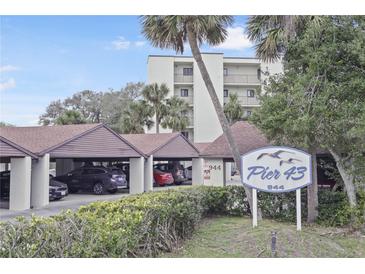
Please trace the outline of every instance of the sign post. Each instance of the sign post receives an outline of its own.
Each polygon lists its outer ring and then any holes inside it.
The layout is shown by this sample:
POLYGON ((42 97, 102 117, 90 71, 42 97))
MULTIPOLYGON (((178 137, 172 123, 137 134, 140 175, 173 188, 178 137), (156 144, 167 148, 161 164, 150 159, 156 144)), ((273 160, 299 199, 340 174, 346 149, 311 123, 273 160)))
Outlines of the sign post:
POLYGON ((261 191, 275 193, 279 193, 292 191, 296 191, 296 212, 297 230, 301 231, 301 188, 308 186, 312 183, 311 155, 303 151, 288 147, 269 146, 261 148, 250 152, 241 156, 242 183, 252 189, 252 196, 253 200, 252 211, 252 217, 253 227, 257 227, 257 190, 261 191))
POLYGON ((252 188, 252 192, 253 206, 252 213, 253 227, 257 227, 257 190, 254 188, 252 188))
POLYGON ((301 231, 301 189, 297 189, 296 192, 296 215, 297 227, 297 231, 301 231))

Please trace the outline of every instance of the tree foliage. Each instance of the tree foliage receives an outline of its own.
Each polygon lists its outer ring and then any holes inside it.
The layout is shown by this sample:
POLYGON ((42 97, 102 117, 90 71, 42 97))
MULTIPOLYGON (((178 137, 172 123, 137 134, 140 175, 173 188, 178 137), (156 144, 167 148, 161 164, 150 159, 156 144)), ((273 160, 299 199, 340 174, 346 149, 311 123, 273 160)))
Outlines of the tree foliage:
POLYGON ((106 92, 98 92, 87 90, 76 93, 62 101, 60 100, 51 102, 47 108, 45 113, 40 116, 39 123, 43 125, 49 125, 56 124, 57 119, 63 115, 66 111, 71 110, 77 111, 81 116, 81 120, 90 123, 98 123, 103 122, 114 128, 120 128, 119 124, 126 109, 128 109, 130 103, 140 98, 142 89, 144 86, 144 82, 136 82, 138 83, 128 82, 125 87, 118 91, 110 90, 106 92))
POLYGON ((364 141, 365 121, 365 18, 360 16, 327 16, 321 18, 321 24, 309 23, 306 29, 296 35, 298 36, 287 44, 284 59, 285 72, 283 76, 272 80, 266 89, 267 93, 261 96, 262 107, 253 115, 252 119, 270 138, 282 143, 290 143, 304 147, 312 144, 316 144, 331 153, 335 160, 344 182, 351 206, 356 205, 355 184, 364 185, 365 181, 365 145, 364 141))
POLYGON ((60 125, 81 124, 82 124, 86 123, 85 119, 82 117, 81 113, 75 110, 67 110, 61 114, 55 121, 55 124, 60 125))
POLYGON ((231 125, 240 120, 243 118, 243 109, 239 102, 237 94, 229 94, 228 102, 225 104, 224 108, 224 112, 228 120, 231 125))
POLYGON ((128 107, 124 112, 118 125, 117 131, 125 134, 138 133, 144 133, 144 129, 145 125, 149 130, 153 125, 154 123, 152 119, 153 113, 153 109, 146 101, 142 100, 140 101, 135 101, 130 103, 128 107))
POLYGON ((166 114, 161 123, 162 127, 172 129, 174 132, 181 131, 185 130, 189 124, 189 116, 188 118, 189 105, 186 101, 176 96, 174 96, 166 100, 166 114))
POLYGON ((169 90, 166 84, 164 84, 158 85, 157 83, 153 83, 144 87, 142 91, 142 95, 145 102, 149 104, 151 107, 153 111, 153 115, 155 115, 155 119, 156 133, 159 133, 159 127, 162 120, 167 114, 166 100, 169 92, 169 90))

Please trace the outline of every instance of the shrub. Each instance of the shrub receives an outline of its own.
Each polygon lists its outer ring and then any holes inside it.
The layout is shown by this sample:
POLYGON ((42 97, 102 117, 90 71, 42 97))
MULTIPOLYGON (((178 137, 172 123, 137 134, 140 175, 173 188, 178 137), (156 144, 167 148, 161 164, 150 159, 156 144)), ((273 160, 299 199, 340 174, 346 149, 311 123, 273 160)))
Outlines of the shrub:
MULTIPOLYGON (((82 207, 77 211, 68 211, 52 217, 33 217, 29 220, 18 218, 16 222, 8 222, 0 223, 0 257, 152 257, 163 251, 170 251, 182 240, 191 236, 200 220, 207 215, 226 215, 241 216, 249 214, 249 207, 243 188, 239 186, 215 187, 200 186, 182 189, 148 193, 126 197, 118 201, 106 202, 96 202, 82 207)), ((347 197, 342 193, 336 193, 320 191, 319 223, 330 225, 344 225, 352 221, 354 214, 348 211, 347 197)), ((295 221, 295 193, 275 194, 259 193, 259 205, 265 218, 272 218, 288 221, 295 221)), ((363 193, 359 198, 359 207, 356 211, 355 216, 360 216, 364 209, 365 199, 363 193)), ((305 204, 305 193, 303 189, 303 203, 305 204)), ((358 219, 360 223, 364 221, 363 217, 358 219)))

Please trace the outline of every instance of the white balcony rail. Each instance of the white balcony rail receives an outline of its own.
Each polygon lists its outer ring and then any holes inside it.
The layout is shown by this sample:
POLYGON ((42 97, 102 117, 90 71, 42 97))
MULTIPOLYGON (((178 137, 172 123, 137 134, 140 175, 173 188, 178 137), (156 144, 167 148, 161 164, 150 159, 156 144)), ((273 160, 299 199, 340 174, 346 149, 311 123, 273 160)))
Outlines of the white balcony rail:
POLYGON ((193 81, 193 75, 176 74, 174 74, 174 82, 179 83, 192 83, 193 81))
POLYGON ((224 82, 227 83, 252 83, 259 84, 260 82, 260 81, 257 76, 257 75, 239 74, 227 74, 229 75, 224 75, 224 82))
MULTIPOLYGON (((258 105, 260 104, 259 99, 255 96, 256 97, 239 96, 238 95, 238 100, 240 104, 245 106, 249 106, 254 105, 252 106, 258 105)), ((224 103, 230 102, 229 101, 229 97, 224 97, 224 103)))

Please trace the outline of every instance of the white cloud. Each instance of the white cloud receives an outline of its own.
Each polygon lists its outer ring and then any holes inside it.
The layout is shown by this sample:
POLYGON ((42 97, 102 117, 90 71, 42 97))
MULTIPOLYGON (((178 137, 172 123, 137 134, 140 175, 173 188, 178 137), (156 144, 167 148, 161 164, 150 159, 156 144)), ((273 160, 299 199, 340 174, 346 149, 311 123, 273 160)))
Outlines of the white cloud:
POLYGON ((135 46, 140 47, 144 46, 146 43, 146 41, 137 41, 133 44, 135 44, 135 46))
POLYGON ((105 49, 109 50, 113 49, 114 50, 126 50, 132 47, 143 47, 147 42, 143 40, 134 41, 130 41, 126 39, 122 36, 118 36, 116 40, 112 41, 110 46, 105 47, 105 49))
POLYGON ((220 44, 221 45, 214 47, 216 48, 230 50, 241 50, 252 47, 252 44, 244 33, 244 28, 240 26, 236 26, 238 27, 229 27, 227 30, 228 34, 227 38, 224 43, 220 44))
POLYGON ((5 66, 0 66, 0 72, 7 72, 20 70, 18 69, 20 68, 12 65, 3 65, 5 66))
POLYGON ((112 41, 112 45, 115 50, 121 50, 128 49, 130 47, 131 43, 131 42, 125 39, 125 38, 121 36, 116 40, 112 41))
POLYGON ((1 91, 14 88, 16 85, 16 83, 14 79, 13 78, 9 78, 9 79, 5 81, 0 83, 0 91, 1 91))

